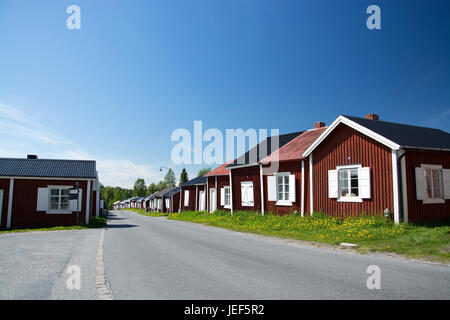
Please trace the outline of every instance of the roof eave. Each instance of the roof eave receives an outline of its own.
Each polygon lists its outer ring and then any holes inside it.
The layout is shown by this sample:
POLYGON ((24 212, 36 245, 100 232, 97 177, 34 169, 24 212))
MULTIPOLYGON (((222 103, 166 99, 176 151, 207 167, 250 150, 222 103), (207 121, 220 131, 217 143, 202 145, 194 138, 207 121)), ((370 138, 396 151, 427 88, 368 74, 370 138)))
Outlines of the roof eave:
POLYGON ((367 136, 381 143, 394 150, 400 149, 400 145, 365 127, 349 119, 344 116, 340 115, 333 122, 310 146, 303 154, 304 158, 308 157, 312 152, 340 123, 343 123, 355 130, 362 133, 367 136))

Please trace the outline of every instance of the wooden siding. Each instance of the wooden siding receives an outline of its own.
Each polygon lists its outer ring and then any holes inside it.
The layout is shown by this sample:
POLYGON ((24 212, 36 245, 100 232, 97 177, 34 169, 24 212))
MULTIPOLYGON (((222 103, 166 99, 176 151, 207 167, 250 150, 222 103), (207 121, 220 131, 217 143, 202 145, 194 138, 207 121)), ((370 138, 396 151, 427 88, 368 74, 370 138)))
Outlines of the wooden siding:
MULTIPOLYGON (((392 156, 391 149, 344 124, 339 124, 330 134, 313 152, 313 191, 314 195, 313 206, 315 212, 319 211, 328 213, 334 216, 342 217, 355 216, 364 213, 371 215, 381 215, 384 209, 389 208, 393 213, 392 168, 392 156), (337 199, 332 199, 328 197, 328 170, 335 170, 336 166, 360 164, 364 167, 371 167, 371 199, 363 199, 362 203, 350 202, 338 202, 337 199)), ((305 162, 305 166, 309 166, 309 162, 305 162)))
MULTIPOLYGON (((230 210, 221 205, 221 188, 225 187, 230 185, 229 180, 229 176, 226 176, 223 175, 219 176, 211 176, 207 177, 208 179, 208 189, 215 188, 215 180, 217 177, 217 188, 216 192, 217 196, 217 210, 230 210)), ((209 193, 208 195, 208 202, 209 200, 209 193)), ((208 209, 209 211, 209 206, 208 209)))
POLYGON ((422 200, 417 200, 416 191, 415 172, 415 168, 421 166, 421 164, 430 164, 441 165, 445 169, 450 169, 450 152, 419 151, 407 150, 405 155, 406 173, 407 197, 408 219, 409 222, 427 221, 442 220, 450 217, 450 200, 446 200, 445 203, 439 204, 423 204, 422 200))
MULTIPOLYGON (((45 188, 50 185, 69 185, 75 187, 75 181, 59 180, 41 180, 15 179, 14 183, 13 202, 11 225, 12 229, 23 228, 52 227, 55 226, 66 226, 76 224, 77 217, 77 213, 67 214, 47 214, 46 212, 36 211, 37 203, 37 192, 38 188, 45 188)), ((85 221, 87 186, 87 181, 80 181, 80 188, 83 190, 82 195, 82 200, 81 211, 79 214, 79 222, 84 223, 85 221)), ((92 203, 92 191, 91 193, 91 205, 92 203)))
POLYGON ((261 198, 260 175, 260 169, 259 165, 254 166, 234 169, 231 170, 232 174, 232 193, 233 201, 232 199, 233 210, 238 211, 256 211, 261 212, 261 198), (253 182, 254 199, 254 206, 242 206, 241 197, 241 182, 253 182))
POLYGON ((9 195, 10 179, 0 179, 0 190, 3 190, 3 198, 1 212, 1 222, 0 229, 5 229, 7 224, 7 215, 8 205, 9 195))
POLYGON ((292 213, 296 210, 299 214, 301 211, 301 178, 302 180, 301 171, 301 160, 297 161, 283 161, 279 163, 278 170, 279 173, 288 172, 295 175, 296 179, 296 190, 295 188, 296 196, 296 200, 292 206, 277 206, 275 201, 268 201, 268 175, 264 174, 264 195, 265 213, 272 213, 282 215, 292 213))
POLYGON ((186 186, 181 188, 181 210, 184 211, 194 211, 196 208, 196 197, 197 199, 197 210, 199 210, 199 191, 203 190, 205 189, 205 185, 201 185, 195 186, 196 185, 192 185, 190 186, 186 186), (184 192, 185 190, 189 190, 189 206, 184 206, 184 192), (198 187, 198 193, 196 196, 196 187, 198 187))

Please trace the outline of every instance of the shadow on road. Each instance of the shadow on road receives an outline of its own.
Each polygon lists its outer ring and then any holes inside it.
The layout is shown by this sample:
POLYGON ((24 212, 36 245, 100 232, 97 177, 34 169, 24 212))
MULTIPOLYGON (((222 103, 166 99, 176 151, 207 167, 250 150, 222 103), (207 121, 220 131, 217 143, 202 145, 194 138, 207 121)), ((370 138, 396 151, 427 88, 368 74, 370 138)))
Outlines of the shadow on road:
POLYGON ((108 225, 107 224, 106 229, 121 228, 132 228, 139 227, 139 225, 125 224, 111 224, 113 225, 108 225))

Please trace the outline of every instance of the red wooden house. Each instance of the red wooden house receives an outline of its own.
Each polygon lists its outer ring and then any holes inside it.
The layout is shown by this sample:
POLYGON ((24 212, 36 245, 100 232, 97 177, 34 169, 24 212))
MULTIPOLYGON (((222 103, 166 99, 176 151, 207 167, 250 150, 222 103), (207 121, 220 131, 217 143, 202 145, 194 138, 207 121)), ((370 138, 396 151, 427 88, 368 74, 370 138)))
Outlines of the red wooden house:
POLYGON ((440 220, 450 218, 450 134, 441 130, 382 121, 374 113, 363 118, 340 115, 302 155, 309 158, 309 193, 310 201, 309 212, 320 211, 339 217, 355 216, 364 213, 372 215, 390 214, 396 223, 402 221, 407 222, 440 220))
POLYGON ((80 223, 89 223, 91 216, 99 216, 101 207, 101 199, 95 161, 38 159, 37 156, 28 156, 27 159, 0 158, 0 228, 8 229, 65 226, 80 223))
POLYGON ((297 132, 273 137, 269 137, 259 144, 225 167, 230 170, 231 192, 231 213, 235 210, 240 210, 257 211, 261 212, 265 209, 261 206, 262 178, 262 166, 260 166, 259 161, 277 150, 301 134, 301 132, 297 132))
POLYGON ((263 193, 264 203, 262 206, 262 212, 268 212, 278 214, 285 214, 297 212, 304 216, 309 205, 308 196, 308 188, 309 184, 308 177, 308 158, 303 157, 304 151, 323 133, 326 128, 324 122, 317 122, 314 129, 308 130, 302 133, 280 148, 259 162, 262 166, 263 178, 263 193))
POLYGON ((181 185, 180 196, 180 211, 206 211, 206 185, 207 181, 206 177, 202 175, 191 180, 181 185))
POLYGON ((230 178, 230 170, 226 168, 227 165, 232 163, 234 160, 226 163, 218 167, 205 175, 207 182, 207 209, 209 212, 213 212, 217 210, 227 210, 231 209, 231 201, 230 178))

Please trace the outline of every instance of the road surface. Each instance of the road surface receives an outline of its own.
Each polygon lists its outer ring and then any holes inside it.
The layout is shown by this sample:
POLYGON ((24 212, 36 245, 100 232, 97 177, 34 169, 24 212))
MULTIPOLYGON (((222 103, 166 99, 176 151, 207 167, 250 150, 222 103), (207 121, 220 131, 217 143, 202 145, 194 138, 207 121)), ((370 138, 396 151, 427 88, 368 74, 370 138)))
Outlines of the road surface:
POLYGON ((293 241, 274 239, 191 223, 144 216, 135 213, 113 211, 105 232, 104 253, 106 276, 115 299, 448 299, 450 295, 450 267, 406 260, 401 258, 373 255, 361 255, 338 249, 320 248, 293 241), (367 268, 374 265, 381 269, 381 289, 367 289, 368 276, 367 268))

